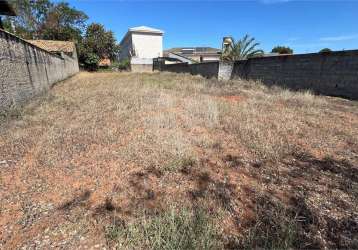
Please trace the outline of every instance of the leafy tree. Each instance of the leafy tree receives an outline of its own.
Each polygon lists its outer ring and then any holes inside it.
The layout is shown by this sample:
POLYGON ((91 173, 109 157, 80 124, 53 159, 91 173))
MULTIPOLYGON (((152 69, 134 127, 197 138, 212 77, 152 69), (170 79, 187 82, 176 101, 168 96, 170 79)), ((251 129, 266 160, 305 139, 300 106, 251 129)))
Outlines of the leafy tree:
POLYGON ((4 28, 9 31, 23 38, 27 39, 40 38, 39 29, 47 17, 48 11, 54 5, 48 0, 39 0, 35 1, 31 0, 11 0, 10 2, 14 8, 15 12, 17 13, 17 17, 5 17, 4 22, 4 28))
POLYGON ((86 54, 86 57, 84 62, 86 66, 87 69, 91 71, 96 71, 98 68, 100 58, 95 54, 93 53, 90 53, 86 54))
POLYGON ((43 39, 58 40, 74 40, 79 41, 83 32, 85 28, 85 23, 88 17, 85 13, 69 6, 69 3, 61 2, 51 8, 48 13, 47 17, 40 30, 43 39))
POLYGON ((283 46, 277 46, 273 48, 271 52, 273 53, 286 54, 293 54, 293 50, 291 48, 283 46))
POLYGON ((104 26, 97 23, 93 23, 88 26, 82 41, 79 45, 79 58, 80 62, 85 64, 86 68, 88 66, 87 62, 89 57, 92 57, 92 53, 98 56, 98 58, 108 58, 112 60, 116 60, 119 50, 119 46, 116 42, 113 32, 105 30, 104 26))
POLYGON ((332 52, 332 50, 328 48, 325 48, 321 50, 320 49, 320 53, 328 53, 332 52))
POLYGON ((85 23, 88 18, 86 14, 69 6, 69 4, 64 2, 57 3, 53 3, 49 0, 12 0, 11 2, 14 8, 17 13, 17 17, 6 17, 4 21, 4 28, 10 32, 26 39, 42 39, 65 40, 74 40, 78 41, 80 38, 85 25, 85 23))
POLYGON ((222 52, 222 60, 227 61, 233 61, 238 60, 245 59, 256 56, 261 55, 264 53, 262 49, 257 49, 257 46, 259 46, 259 42, 255 42, 255 38, 250 38, 249 34, 244 36, 244 37, 236 42, 232 38, 232 43, 227 46, 222 52))

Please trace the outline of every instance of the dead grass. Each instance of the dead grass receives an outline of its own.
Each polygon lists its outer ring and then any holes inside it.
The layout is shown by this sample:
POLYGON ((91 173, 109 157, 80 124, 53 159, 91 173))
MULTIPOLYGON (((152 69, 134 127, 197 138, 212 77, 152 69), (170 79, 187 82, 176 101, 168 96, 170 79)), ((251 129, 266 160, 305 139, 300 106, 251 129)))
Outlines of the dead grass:
POLYGON ((61 247, 65 248, 122 246, 128 248, 177 249, 180 244, 186 244, 187 248, 262 248, 357 248, 358 188, 358 103, 336 98, 315 96, 308 92, 294 92, 276 87, 269 88, 257 82, 239 81, 221 82, 183 74, 82 73, 52 88, 48 95, 33 101, 23 108, 16 108, 1 115, 0 136, 0 249, 61 247), (203 214, 203 227, 196 228, 196 213, 199 209, 203 214), (180 204, 184 209, 173 209, 173 204, 180 204), (214 244, 210 237, 218 238, 218 245, 214 244))

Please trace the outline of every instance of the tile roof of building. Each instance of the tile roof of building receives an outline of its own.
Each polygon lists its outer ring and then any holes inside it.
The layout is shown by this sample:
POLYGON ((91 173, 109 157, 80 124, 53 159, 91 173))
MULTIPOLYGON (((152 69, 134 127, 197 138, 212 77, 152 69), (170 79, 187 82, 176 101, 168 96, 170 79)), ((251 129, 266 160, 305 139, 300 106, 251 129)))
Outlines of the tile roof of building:
POLYGON ((221 51, 222 50, 210 47, 180 47, 176 48, 172 48, 164 51, 164 53, 168 53, 169 52, 174 53, 178 53, 180 54, 184 52, 182 51, 187 51, 187 52, 191 50, 193 51, 193 54, 205 54, 209 53, 211 54, 220 53, 221 51))
POLYGON ((28 40, 26 41, 34 45, 50 52, 60 52, 71 53, 74 51, 75 47, 75 46, 74 42, 68 41, 64 41, 46 40, 28 40))

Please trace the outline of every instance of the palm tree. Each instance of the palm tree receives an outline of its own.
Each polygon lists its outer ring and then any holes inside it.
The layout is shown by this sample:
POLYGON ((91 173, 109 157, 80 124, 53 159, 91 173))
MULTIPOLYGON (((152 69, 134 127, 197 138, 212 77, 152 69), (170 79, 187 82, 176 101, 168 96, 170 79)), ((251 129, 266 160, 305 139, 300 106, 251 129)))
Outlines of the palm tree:
POLYGON ((255 38, 250 38, 249 34, 244 36, 244 37, 236 42, 235 41, 235 40, 231 38, 231 42, 223 46, 222 54, 221 59, 225 61, 233 61, 246 59, 255 56, 261 55, 265 52, 264 51, 260 49, 256 49, 259 44, 258 42, 255 42, 255 38))

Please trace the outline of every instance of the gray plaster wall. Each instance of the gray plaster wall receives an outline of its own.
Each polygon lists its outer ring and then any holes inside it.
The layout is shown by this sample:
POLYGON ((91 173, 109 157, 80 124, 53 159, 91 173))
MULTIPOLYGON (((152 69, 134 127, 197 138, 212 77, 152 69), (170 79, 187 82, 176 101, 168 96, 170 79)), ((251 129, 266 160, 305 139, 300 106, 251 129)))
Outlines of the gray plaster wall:
POLYGON ((205 63, 201 63, 191 64, 186 63, 168 64, 166 65, 164 64, 160 66, 160 70, 178 73, 189 73, 193 75, 201 75, 208 78, 216 78, 218 73, 219 63, 217 62, 209 62, 205 63))
POLYGON ((314 93, 326 95, 337 96, 358 100, 358 50, 353 50, 349 51, 342 51, 326 53, 316 53, 297 55, 278 56, 255 58, 235 62, 232 72, 228 66, 223 63, 213 62, 188 65, 184 63, 168 65, 162 65, 161 70, 182 73, 200 74, 206 77, 217 77, 224 79, 240 78, 250 80, 258 80, 267 85, 277 85, 294 90, 312 90, 314 93))
POLYGON ((189 63, 177 63, 175 64, 161 64, 159 68, 159 70, 164 71, 172 72, 177 73, 190 73, 189 63))
POLYGON ((191 75, 201 75, 207 78, 217 78, 218 74, 219 67, 219 63, 217 62, 209 62, 205 63, 201 63, 191 64, 189 66, 191 75))
POLYGON ((311 90, 318 94, 346 97, 352 99, 358 99, 358 50, 344 51, 325 53, 317 53, 297 55, 277 56, 261 58, 254 58, 247 60, 235 62, 234 68, 232 73, 232 77, 246 79, 259 80, 268 85, 277 85, 296 90, 311 90))
POLYGON ((65 79, 79 72, 78 62, 76 52, 73 57, 63 54, 59 56, 51 53, 37 47, 7 32, 0 30, 0 110, 5 110, 10 107, 19 105, 24 103, 33 97, 46 91, 55 83, 65 79))

